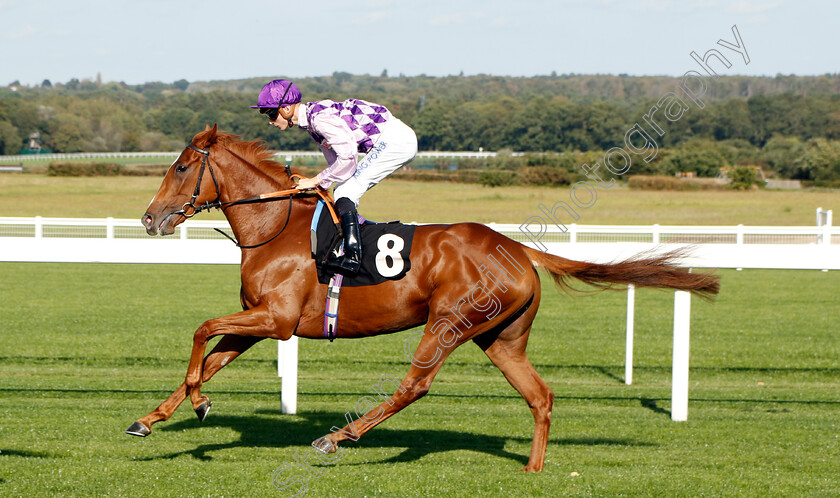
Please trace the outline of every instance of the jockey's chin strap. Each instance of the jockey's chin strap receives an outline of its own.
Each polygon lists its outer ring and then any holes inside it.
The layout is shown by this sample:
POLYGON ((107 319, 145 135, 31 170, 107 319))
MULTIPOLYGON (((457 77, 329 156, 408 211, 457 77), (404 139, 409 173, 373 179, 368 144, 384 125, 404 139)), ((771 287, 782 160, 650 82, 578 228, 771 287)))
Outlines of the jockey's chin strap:
MULTIPOLYGON (((217 178, 209 161, 209 148, 201 149, 190 144, 187 147, 203 155, 195 188, 191 200, 183 205, 182 209, 171 213, 181 215, 188 219, 205 210, 216 209, 222 210, 235 205, 268 202, 288 198, 289 204, 287 211, 287 217, 282 228, 271 238, 260 243, 252 245, 242 245, 233 237, 218 228, 214 229, 232 241, 238 247, 242 249, 249 249, 259 247, 268 243, 275 239, 284 231, 290 220, 293 196, 306 191, 296 188, 277 191, 228 202, 221 202, 220 188, 217 178), (215 199, 199 206, 194 205, 199 193, 204 172, 205 166, 209 169, 217 194, 215 199), (193 210, 188 214, 187 209, 193 210)), ((314 190, 324 201, 328 208, 334 223, 339 223, 339 219, 333 207, 333 199, 327 191, 319 187, 314 190)), ((291 168, 286 164, 286 171, 290 179, 306 179, 303 176, 291 173, 291 168)))

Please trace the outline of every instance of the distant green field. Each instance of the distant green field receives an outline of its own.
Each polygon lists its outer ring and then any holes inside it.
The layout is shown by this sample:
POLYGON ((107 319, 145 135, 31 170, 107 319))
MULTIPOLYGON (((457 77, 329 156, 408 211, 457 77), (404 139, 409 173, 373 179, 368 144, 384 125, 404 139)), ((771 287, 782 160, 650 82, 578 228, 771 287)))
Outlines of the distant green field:
MULTIPOLYGON (((475 345, 464 345, 449 358, 428 395, 345 449, 345 455, 333 465, 315 464, 306 496, 832 496, 840 487, 837 469, 840 350, 835 314, 840 273, 814 271, 722 271, 722 291, 716 303, 693 300, 689 417, 683 424, 669 420, 673 292, 639 290, 637 294, 635 385, 623 385, 625 293, 610 292, 572 297, 557 292, 544 279, 543 300, 528 347, 530 360, 556 393, 545 471, 537 475, 518 473, 528 458, 533 421, 527 406, 475 345)), ((237 310, 239 279, 237 266, 30 264, 0 263, 0 496, 289 496, 271 486, 272 472, 308 454, 310 441, 343 424, 345 415, 383 374, 402 378, 408 368, 401 334, 354 341, 301 341, 298 415, 281 415, 275 341, 264 341, 227 367, 202 390, 215 402, 207 421, 199 424, 188 403, 143 440, 122 434, 127 426, 159 404, 183 379, 194 329, 204 320, 237 310)))
MULTIPOLYGON (((762 225, 809 226, 815 224, 815 208, 820 207, 840 212, 840 194, 827 191, 737 191, 661 192, 637 191, 618 186, 608 190, 599 190, 593 207, 578 211, 579 220, 565 219, 566 223, 626 225, 630 224, 711 225, 762 225)), ((569 202, 569 187, 484 187, 472 184, 418 182, 388 179, 367 193, 360 204, 360 213, 370 219, 427 222, 453 222, 464 221, 510 223, 522 223, 530 217, 541 215, 539 204, 549 207, 559 201, 569 202)), ((61 178, 38 175, 0 174, 0 216, 93 217, 140 218, 160 185, 161 178, 139 177, 61 178)), ((203 219, 221 219, 221 213, 215 211, 199 217, 203 219)))

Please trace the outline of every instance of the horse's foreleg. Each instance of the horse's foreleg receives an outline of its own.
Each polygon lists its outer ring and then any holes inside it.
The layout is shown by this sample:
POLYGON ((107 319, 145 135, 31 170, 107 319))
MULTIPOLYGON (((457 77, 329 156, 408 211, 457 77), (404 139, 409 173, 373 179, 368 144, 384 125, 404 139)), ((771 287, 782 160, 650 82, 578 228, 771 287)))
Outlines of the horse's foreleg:
POLYGON ((203 370, 204 362, 202 361, 208 340, 218 335, 231 335, 255 338, 264 338, 271 337, 286 341, 291 335, 295 325, 291 323, 286 326, 279 325, 272 317, 266 306, 258 307, 216 319, 209 320, 200 326, 195 333, 192 351, 185 381, 186 388, 193 406, 199 418, 203 420, 210 406, 209 398, 200 393, 200 389, 204 375, 203 370))
MULTIPOLYGON (((230 336, 224 336, 216 345, 204 360, 203 371, 203 382, 207 382, 217 372, 262 339, 258 337, 230 336)), ((153 411, 144 417, 136 421, 126 432, 133 435, 144 436, 150 433, 152 424, 161 421, 168 420, 186 398, 187 394, 187 388, 186 383, 182 383, 180 387, 153 411)))

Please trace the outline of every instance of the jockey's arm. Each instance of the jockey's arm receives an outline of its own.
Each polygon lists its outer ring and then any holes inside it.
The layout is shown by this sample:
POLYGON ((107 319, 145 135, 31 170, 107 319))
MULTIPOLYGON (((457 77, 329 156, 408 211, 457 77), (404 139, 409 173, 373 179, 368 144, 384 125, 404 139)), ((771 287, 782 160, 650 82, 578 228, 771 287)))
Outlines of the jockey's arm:
POLYGON ((310 126, 315 125, 315 131, 325 138, 320 147, 328 163, 328 167, 318 174, 316 178, 323 188, 328 188, 334 182, 343 182, 352 177, 356 170, 357 164, 357 145, 349 127, 342 119, 334 115, 318 116, 310 126))

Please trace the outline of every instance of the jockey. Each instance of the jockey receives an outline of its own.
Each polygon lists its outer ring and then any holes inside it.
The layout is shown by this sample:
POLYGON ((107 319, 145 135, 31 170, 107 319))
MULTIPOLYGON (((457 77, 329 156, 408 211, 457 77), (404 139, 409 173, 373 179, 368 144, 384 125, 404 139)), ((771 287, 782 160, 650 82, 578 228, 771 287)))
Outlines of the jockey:
POLYGON ((335 205, 344 235, 344 255, 339 258, 333 250, 327 264, 330 269, 354 274, 359 271, 362 255, 357 208, 362 195, 391 173, 414 158, 417 152, 417 139, 413 130, 391 114, 384 106, 358 99, 350 99, 340 102, 329 100, 301 103, 302 95, 298 87, 288 80, 278 79, 267 83, 260 92, 255 108, 268 115, 269 123, 283 131, 296 125, 307 131, 318 144, 329 165, 315 177, 298 181, 298 188, 304 190, 319 187, 327 189, 334 183, 339 183, 334 190, 335 205), (361 160, 357 159, 359 153, 366 154, 361 160))

